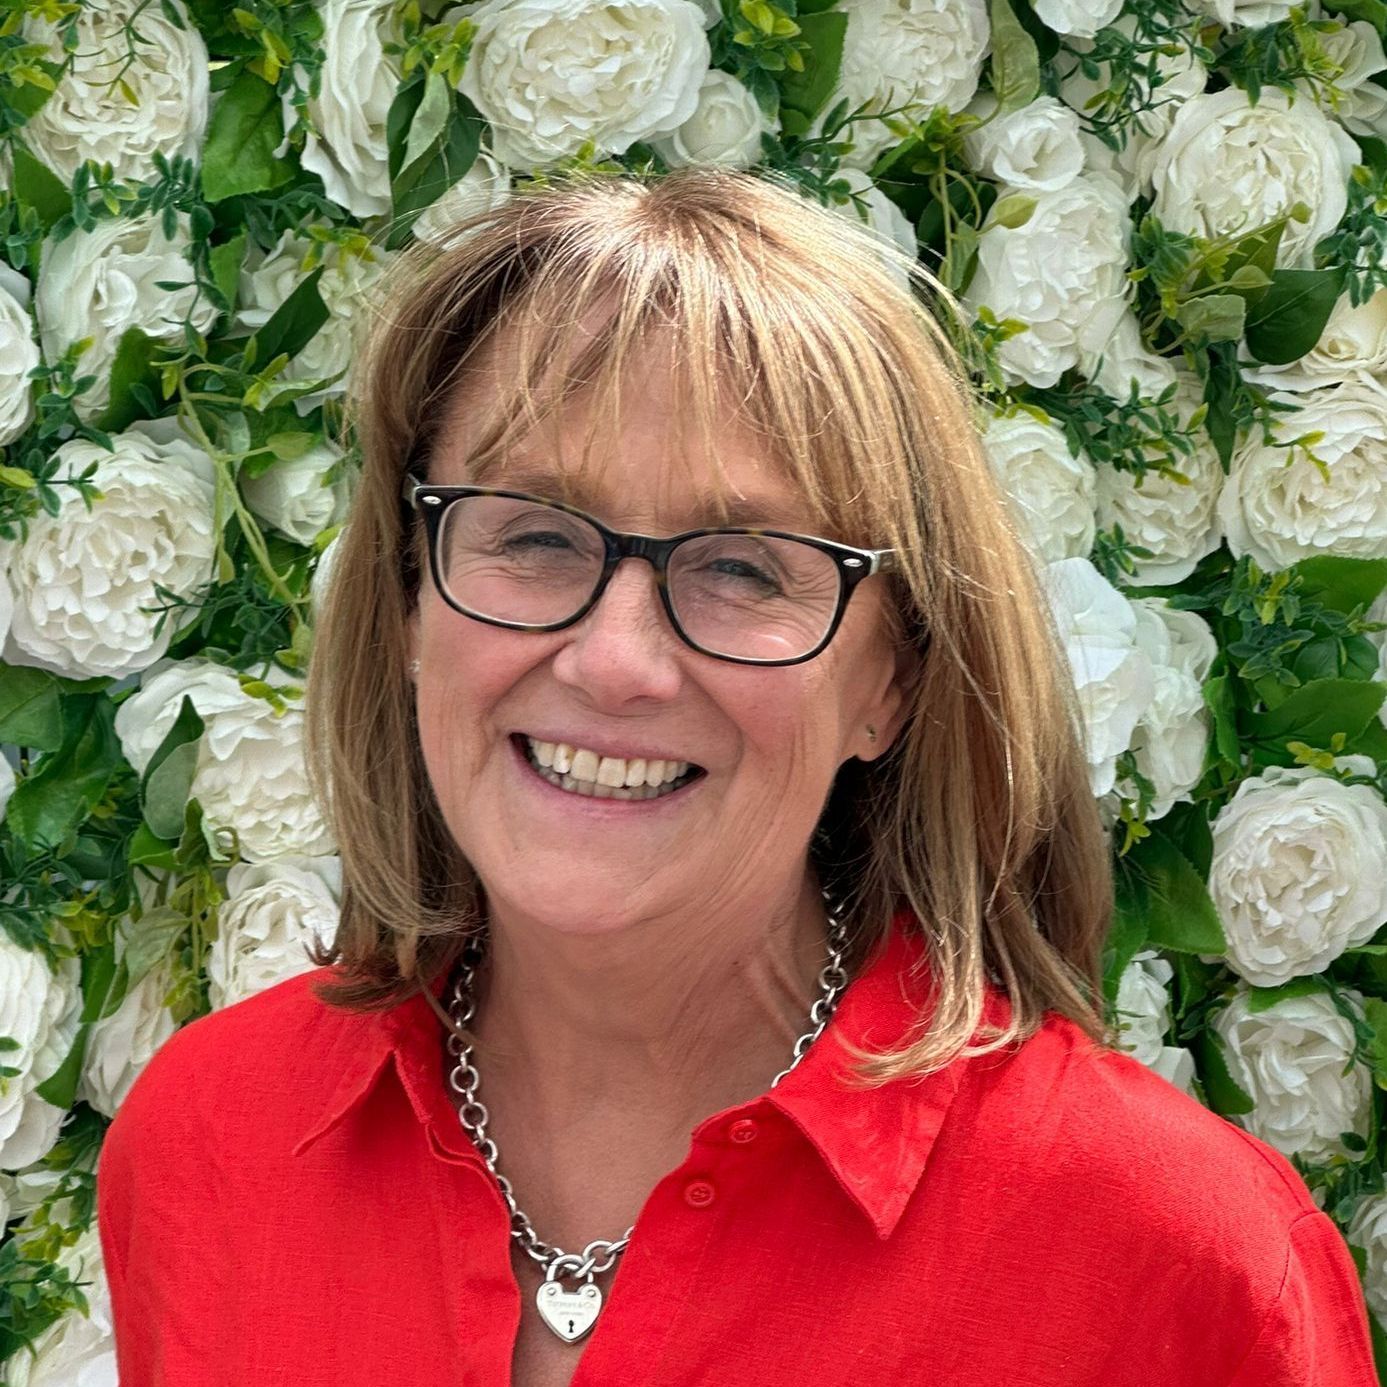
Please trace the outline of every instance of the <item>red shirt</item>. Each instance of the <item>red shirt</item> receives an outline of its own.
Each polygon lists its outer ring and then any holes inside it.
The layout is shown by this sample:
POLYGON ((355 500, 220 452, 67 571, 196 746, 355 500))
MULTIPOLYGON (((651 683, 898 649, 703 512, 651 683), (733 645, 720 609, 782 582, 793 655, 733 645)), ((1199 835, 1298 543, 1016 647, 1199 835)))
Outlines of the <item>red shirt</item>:
MULTIPOLYGON (((1346 1245, 1287 1160, 1123 1055, 1101 1050, 1059 1016, 1011 1055, 959 1062, 924 1080, 862 1090, 843 1086, 840 1036, 878 1044, 902 1035, 914 1015, 901 979, 918 946, 899 933, 849 987, 828 1030, 776 1089, 698 1125, 686 1159, 650 1192, 592 1335, 575 1346, 574 1385, 923 1384, 946 1387, 1376 1387, 1363 1298, 1346 1245)), ((521 1303, 511 1266, 506 1207, 446 1096, 440 1024, 422 994, 384 1014, 348 1014, 317 1002, 308 973, 183 1028, 155 1056, 115 1118, 99 1161, 99 1209, 123 1387, 382 1387, 506 1387, 521 1303)), ((994 991, 988 1016, 999 1020, 1009 1004, 994 991)))

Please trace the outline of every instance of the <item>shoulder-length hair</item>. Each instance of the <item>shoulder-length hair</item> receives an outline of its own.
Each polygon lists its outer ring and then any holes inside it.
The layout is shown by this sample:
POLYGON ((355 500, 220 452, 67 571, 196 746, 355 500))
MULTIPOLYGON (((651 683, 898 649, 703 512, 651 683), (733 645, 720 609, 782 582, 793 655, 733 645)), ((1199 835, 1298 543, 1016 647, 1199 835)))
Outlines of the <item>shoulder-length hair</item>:
POLYGON ((927 273, 862 226, 763 176, 692 168, 657 179, 589 176, 531 187, 458 225, 446 244, 413 247, 387 275, 354 376, 350 407, 363 467, 315 633, 307 696, 310 765, 342 851, 344 887, 340 929, 314 961, 339 966, 316 986, 323 1002, 355 1009, 384 1008, 427 988, 454 964, 467 936, 484 925, 478 880, 452 841, 429 786, 417 734, 405 630, 422 578, 419 528, 400 502, 405 472, 422 473, 460 380, 473 355, 506 331, 507 369, 485 411, 493 423, 472 455, 477 468, 578 390, 597 392, 591 420, 616 418, 622 377, 658 331, 672 346, 679 398, 713 456, 730 408, 792 476, 828 534, 899 551, 900 573, 891 576, 897 639, 917 651, 908 718, 891 751, 871 765, 851 760, 841 769, 810 850, 817 872, 846 905, 859 961, 904 909, 924 938, 933 981, 930 1014, 896 1050, 859 1058, 866 1082, 924 1072, 1025 1039, 1051 1010, 1069 1017, 1098 1043, 1113 1043, 1102 1012, 1101 951, 1112 907, 1109 859, 1081 748, 1073 692, 1031 565, 979 447, 969 386, 945 324, 952 309, 927 273), (1012 1001, 1006 1026, 980 1026, 990 972, 1012 1001))

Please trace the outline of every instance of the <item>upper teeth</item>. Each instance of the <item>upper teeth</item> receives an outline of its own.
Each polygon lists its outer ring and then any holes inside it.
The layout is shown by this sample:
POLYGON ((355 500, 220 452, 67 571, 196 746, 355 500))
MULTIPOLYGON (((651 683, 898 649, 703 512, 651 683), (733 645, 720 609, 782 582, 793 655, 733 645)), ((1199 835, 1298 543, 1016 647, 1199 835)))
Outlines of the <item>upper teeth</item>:
POLYGON ((668 759, 626 758, 601 755, 591 750, 564 743, 552 743, 526 737, 532 755, 539 765, 579 781, 585 781, 609 787, 659 786, 687 774, 690 762, 668 759))

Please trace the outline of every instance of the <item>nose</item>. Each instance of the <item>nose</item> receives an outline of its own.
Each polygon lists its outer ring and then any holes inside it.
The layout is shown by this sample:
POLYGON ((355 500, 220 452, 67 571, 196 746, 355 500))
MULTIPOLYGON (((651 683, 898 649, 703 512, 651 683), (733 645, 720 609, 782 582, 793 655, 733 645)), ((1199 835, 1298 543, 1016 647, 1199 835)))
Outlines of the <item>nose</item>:
POLYGON ((683 677, 680 659, 681 641, 671 626, 658 594, 653 568, 646 560, 629 558, 619 563, 595 607, 579 622, 561 634, 567 638, 553 661, 553 672, 560 681, 587 694, 595 705, 613 707, 640 700, 669 700, 679 691, 683 677))

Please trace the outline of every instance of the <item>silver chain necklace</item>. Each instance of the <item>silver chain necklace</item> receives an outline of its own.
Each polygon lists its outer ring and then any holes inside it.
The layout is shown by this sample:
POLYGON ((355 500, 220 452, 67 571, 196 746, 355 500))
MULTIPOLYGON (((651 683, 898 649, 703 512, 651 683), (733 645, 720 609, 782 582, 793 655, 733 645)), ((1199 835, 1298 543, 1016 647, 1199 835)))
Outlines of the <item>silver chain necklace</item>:
MULTIPOLYGON (((492 1174, 510 1210, 510 1234, 525 1254, 545 1269, 545 1277, 535 1300, 543 1323, 564 1342, 575 1343, 592 1330, 602 1306, 602 1293, 593 1278, 613 1268, 630 1241, 632 1227, 616 1240, 595 1239, 579 1252, 566 1252, 541 1240, 516 1200, 510 1181, 498 1170, 498 1149, 486 1130, 490 1113, 477 1096, 481 1077, 472 1057, 473 1047, 461 1035, 475 1015, 474 978, 482 957, 480 942, 470 942, 464 950, 449 1012, 454 1028, 446 1043, 457 1062, 448 1079, 452 1088, 460 1097, 459 1120, 492 1174), (564 1280, 583 1283, 568 1291, 560 1282, 564 1280)), ((846 951, 846 927, 825 892, 828 914, 828 959, 818 976, 819 994, 809 1012, 809 1028, 795 1043, 790 1064, 771 1081, 773 1088, 795 1068, 830 1021, 849 978, 842 962, 846 951)))

